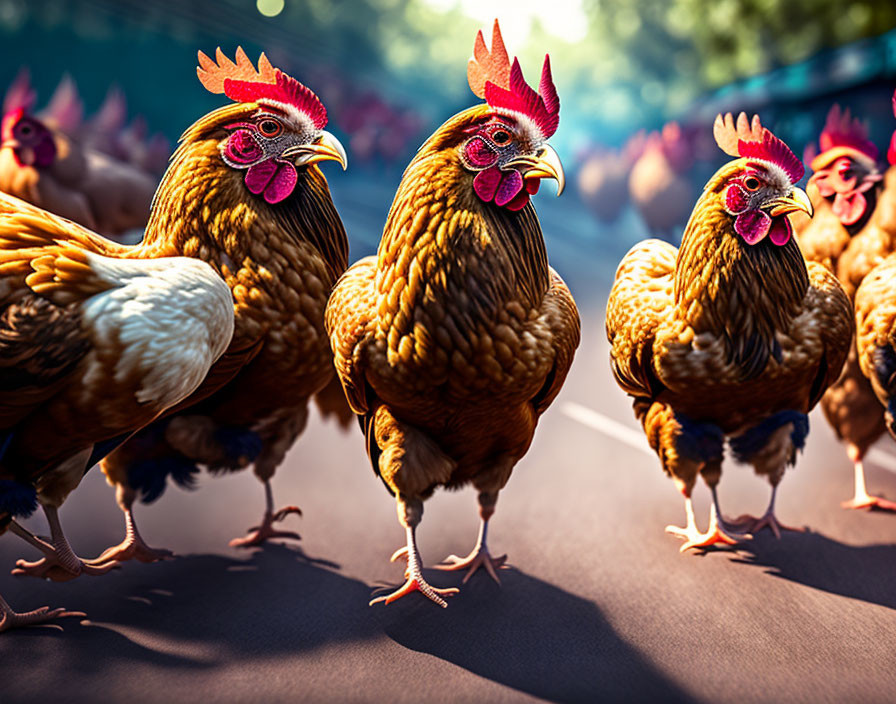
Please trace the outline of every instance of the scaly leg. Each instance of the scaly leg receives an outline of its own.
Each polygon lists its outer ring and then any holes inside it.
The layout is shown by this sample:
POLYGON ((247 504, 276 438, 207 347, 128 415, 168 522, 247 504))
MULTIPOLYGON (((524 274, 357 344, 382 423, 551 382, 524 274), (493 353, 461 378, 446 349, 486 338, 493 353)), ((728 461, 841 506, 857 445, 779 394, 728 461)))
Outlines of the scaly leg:
POLYGON ((870 495, 867 493, 863 463, 861 459, 854 459, 854 468, 855 492, 853 499, 841 503, 844 508, 857 509, 866 508, 871 509, 875 508, 883 510, 896 511, 896 503, 882 498, 870 495))
POLYGON ((147 563, 173 558, 174 554, 171 550, 151 548, 147 545, 138 531, 133 515, 133 504, 136 498, 136 491, 120 484, 116 490, 118 503, 125 516, 126 524, 126 537, 121 543, 106 550, 96 559, 84 562, 89 565, 103 564, 110 561, 116 561, 121 562, 132 559, 147 563))
POLYGON ((302 515, 301 510, 295 506, 288 506, 274 512, 273 494, 270 480, 264 481, 266 501, 266 510, 260 525, 250 528, 248 536, 231 540, 229 544, 232 547, 249 547, 260 546, 267 540, 275 538, 285 538, 299 540, 300 536, 295 532, 274 530, 273 523, 282 521, 290 514, 302 515))
POLYGON ((480 506, 479 511, 481 519, 481 523, 477 542, 470 554, 464 558, 452 554, 441 563, 434 566, 435 569, 446 570, 455 570, 470 569, 461 581, 464 585, 478 569, 484 566, 489 575, 500 585, 497 570, 503 568, 507 558, 507 554, 497 558, 492 558, 488 550, 486 541, 487 535, 488 521, 494 513, 497 499, 497 492, 481 492, 478 498, 480 506))
POLYGON ((370 606, 379 603, 389 604, 413 592, 418 591, 435 603, 444 608, 448 607, 444 597, 453 595, 460 591, 456 588, 439 589, 428 584, 423 577, 421 559, 416 545, 415 530, 421 519, 423 510, 422 503, 419 499, 406 501, 399 498, 397 504, 399 519, 406 529, 407 545, 394 553, 390 559, 394 562, 403 557, 407 557, 407 567, 405 571, 406 582, 396 590, 389 594, 375 598, 369 602, 370 606))
POLYGON ((73 551, 64 534, 58 516, 58 508, 43 506, 51 532, 51 543, 45 542, 25 529, 15 521, 10 522, 10 530, 45 554, 45 557, 37 561, 31 562, 20 559, 16 563, 16 568, 12 570, 12 575, 26 575, 50 579, 54 581, 67 581, 83 574, 90 575, 103 574, 119 565, 114 561, 104 563, 94 562, 89 564, 81 560, 73 551))
POLYGON ((699 533, 696 523, 691 498, 686 495, 685 502, 687 525, 683 528, 671 525, 666 526, 665 531, 685 540, 679 551, 684 552, 691 548, 704 548, 715 544, 732 545, 737 544, 738 540, 729 535, 718 526, 717 503, 713 502, 710 508, 710 520, 708 529, 706 533, 699 533))
POLYGON ((762 516, 758 518, 748 514, 743 515, 732 521, 727 522, 728 525, 738 528, 742 527, 750 533, 756 533, 766 527, 771 529, 776 538, 780 539, 782 530, 797 532, 803 532, 804 529, 785 525, 779 522, 774 511, 775 502, 778 485, 774 484, 772 488, 772 492, 770 502, 766 511, 762 516))
POLYGON ((86 613, 70 611, 63 608, 50 609, 49 607, 43 607, 29 612, 21 613, 16 613, 0 595, 0 632, 15 628, 45 623, 59 618, 72 617, 86 618, 86 613))

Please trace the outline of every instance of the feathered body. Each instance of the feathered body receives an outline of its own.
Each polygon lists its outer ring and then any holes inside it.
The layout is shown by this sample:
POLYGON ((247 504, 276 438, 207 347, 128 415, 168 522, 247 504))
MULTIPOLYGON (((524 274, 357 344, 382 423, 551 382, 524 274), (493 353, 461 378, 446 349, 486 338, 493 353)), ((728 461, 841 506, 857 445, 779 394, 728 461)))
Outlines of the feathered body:
POLYGON ((472 91, 487 102, 454 115, 427 140, 406 170, 390 210, 377 255, 359 261, 338 282, 325 314, 337 370, 351 407, 361 417, 372 467, 397 500, 399 518, 407 532, 407 548, 394 555, 407 555, 407 584, 383 599, 388 603, 417 589, 441 607, 452 590, 434 589, 424 580, 414 532, 423 514, 423 501, 438 487, 458 487, 471 483, 478 490, 482 527, 476 548, 465 560, 452 555, 443 567, 453 569, 485 567, 494 578, 505 558, 491 558, 486 547, 486 526, 495 509, 498 494, 529 447, 539 418, 560 391, 579 341, 579 317, 573 298, 559 276, 549 268, 541 230, 530 200, 542 178, 564 179, 558 158, 546 141, 558 127, 559 103, 546 57, 538 92, 526 84, 517 60, 511 65, 496 21, 489 52, 480 31, 467 71, 472 91))
MULTIPOLYGON (((816 214, 799 232, 799 241, 807 259, 822 263, 836 273, 848 296, 853 300, 861 283, 871 271, 896 249, 896 166, 882 175, 877 163, 878 149, 868 138, 866 126, 835 105, 830 111, 819 141, 821 151, 810 160, 814 172, 806 189, 816 206, 816 214)), ((848 455, 855 465, 856 497, 844 505, 852 507, 867 506, 876 499, 866 493, 862 461, 868 450, 886 429, 883 411, 873 388, 860 365, 860 355, 853 345, 841 376, 822 398, 821 406, 826 418, 840 440, 846 443, 848 455)))
MULTIPOLYGON (((123 249, 78 226, 6 195, 0 195, 0 444, 0 533, 9 528, 34 543, 34 539, 12 519, 29 515, 40 502, 49 518, 54 545, 35 542, 48 556, 37 563, 19 562, 16 572, 57 579, 105 571, 115 563, 105 560, 84 564, 70 551, 55 513, 86 472, 107 449, 189 396, 199 385, 228 344, 233 330, 233 311, 228 288, 205 262, 185 257, 127 258, 123 249)), ((61 614, 44 611, 18 616, 0 598, 0 629, 61 614)))
POLYGON ((619 265, 606 312, 613 374, 621 387, 633 397, 635 410, 660 461, 688 499, 699 472, 713 489, 720 478, 724 438, 730 438, 735 457, 751 464, 775 486, 808 432, 805 416, 839 374, 846 356, 853 327, 849 302, 833 274, 819 264, 805 262, 795 241, 782 231, 781 214, 772 215, 770 234, 757 240, 738 221, 763 210, 745 210, 734 218, 731 191, 744 192, 743 186, 763 194, 759 179, 776 199, 764 201, 774 214, 796 209, 797 203, 780 195, 793 191, 792 182, 766 163, 743 158, 730 163, 714 174, 696 205, 684 233, 680 250, 654 239, 635 246, 619 265))
POLYGON ((470 187, 471 175, 463 170, 449 146, 463 133, 461 127, 488 114, 487 105, 467 110, 442 127, 422 148, 405 173, 389 215, 377 257, 368 257, 351 267, 335 291, 327 312, 338 370, 353 409, 362 414, 372 436, 382 436, 394 417, 432 440, 446 460, 430 467, 408 465, 412 472, 401 471, 398 457, 394 467, 374 449, 375 468, 394 493, 428 495, 436 486, 459 486, 472 481, 477 488, 499 490, 530 444, 538 418, 562 386, 580 335, 575 303, 561 279, 549 268, 540 226, 531 205, 515 212, 483 204, 470 187))
MULTIPOLYGON (((162 183, 142 247, 152 249, 166 241, 181 253, 207 261, 222 277, 233 294, 235 329, 231 346, 196 393, 162 419, 135 436, 106 459, 102 466, 130 521, 130 506, 137 492, 152 500, 161 493, 167 473, 187 486, 200 463, 214 472, 241 469, 253 464, 256 475, 266 484, 305 424, 308 400, 333 378, 333 362, 323 321, 329 291, 346 266, 349 244, 317 160, 340 157, 319 127, 292 137, 290 129, 305 129, 304 113, 272 112, 263 99, 222 107, 198 121, 184 134, 162 183), (269 141, 263 141, 254 130, 273 129, 272 124, 281 128, 269 141), (297 165, 276 155, 281 152, 300 155, 297 165)), ((124 545, 125 553, 113 548, 117 557, 130 557, 133 544, 124 545)), ((252 64, 238 51, 236 68, 252 64)), ((251 539, 253 544, 266 538, 259 533, 251 539)), ((228 60, 219 53, 219 62, 226 69, 228 60)))
POLYGON ((141 229, 146 225, 157 180, 143 170, 104 154, 82 147, 78 141, 48 120, 44 121, 29 112, 30 105, 9 109, 3 117, 0 150, 0 190, 79 223, 108 236, 120 236, 129 230, 141 229))

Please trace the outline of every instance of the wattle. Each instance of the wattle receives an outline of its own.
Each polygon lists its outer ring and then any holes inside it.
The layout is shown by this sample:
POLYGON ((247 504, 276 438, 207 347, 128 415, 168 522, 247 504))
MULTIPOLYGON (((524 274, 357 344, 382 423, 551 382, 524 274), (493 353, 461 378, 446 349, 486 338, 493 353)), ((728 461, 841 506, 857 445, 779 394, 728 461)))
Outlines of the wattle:
POLYGON ((474 190, 479 198, 485 202, 493 202, 497 205, 514 211, 522 209, 529 201, 530 193, 535 193, 538 189, 538 182, 534 180, 534 186, 526 183, 520 173, 515 170, 502 171, 499 167, 495 166, 479 172, 473 182, 474 190))
POLYGON ((783 246, 789 241, 792 235, 792 227, 787 216, 780 216, 773 218, 762 210, 754 209, 742 213, 736 217, 734 225, 737 233, 750 245, 755 245, 767 236, 776 246, 783 246))
POLYGON ((867 205, 867 200, 861 192, 855 191, 847 194, 837 193, 832 204, 832 211, 838 218, 842 224, 847 226, 852 225, 861 220, 865 212, 867 205))
POLYGON ((291 162, 274 159, 269 159, 252 166, 246 171, 245 183, 250 192, 257 195, 262 193, 266 201, 271 204, 277 203, 288 197, 295 188, 297 181, 297 171, 291 162))

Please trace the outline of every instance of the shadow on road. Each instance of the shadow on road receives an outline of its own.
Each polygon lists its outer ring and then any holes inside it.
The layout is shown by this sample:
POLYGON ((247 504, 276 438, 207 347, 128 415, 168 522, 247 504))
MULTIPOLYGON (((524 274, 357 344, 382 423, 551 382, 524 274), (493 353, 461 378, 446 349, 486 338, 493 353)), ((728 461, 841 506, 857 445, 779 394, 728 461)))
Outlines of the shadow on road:
POLYGON ((87 612, 90 622, 80 625, 76 619, 63 620, 64 631, 42 627, 12 631, 0 637, 0 659, 13 680, 33 677, 34 668, 28 666, 36 648, 53 652, 54 667, 41 673, 46 691, 65 691, 66 673, 102 673, 123 664, 148 664, 163 668, 206 668, 249 657, 300 653, 337 641, 374 636, 374 624, 365 625, 369 586, 331 570, 332 563, 311 559, 295 548, 273 545, 254 553, 245 561, 217 555, 190 555, 151 565, 128 564, 122 571, 97 579, 85 578, 54 585, 33 582, 18 595, 10 593, 10 600, 24 610, 40 603, 60 604, 87 612), (59 644, 55 646, 40 639, 48 637, 59 644))
POLYGON ((883 544, 860 546, 848 545, 816 532, 786 533, 779 541, 766 532, 738 546, 738 556, 733 562, 763 567, 769 574, 830 593, 879 605, 896 610, 896 590, 892 587, 896 581, 896 544, 883 544))
MULTIPOLYGON (((619 637, 595 604, 512 568, 501 573, 503 587, 499 587, 482 574, 477 574, 449 603, 448 609, 440 609, 422 599, 407 598, 374 611, 384 631, 396 642, 412 650, 434 655, 486 678, 548 700, 560 702, 607 701, 692 701, 689 697, 638 652, 619 637)), ((433 574, 433 583, 443 587, 461 580, 446 580, 433 574)), ((451 691, 443 693, 446 700, 451 700, 451 691)))

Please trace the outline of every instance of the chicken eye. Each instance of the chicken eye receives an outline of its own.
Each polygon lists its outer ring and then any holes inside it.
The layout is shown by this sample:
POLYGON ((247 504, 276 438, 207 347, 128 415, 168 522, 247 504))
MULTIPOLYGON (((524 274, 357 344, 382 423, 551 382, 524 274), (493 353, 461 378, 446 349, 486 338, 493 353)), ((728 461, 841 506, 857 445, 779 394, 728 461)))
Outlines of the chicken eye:
POLYGON ((492 134, 492 140, 495 144, 499 145, 503 145, 508 143, 511 138, 510 134, 506 131, 503 130, 499 130, 492 134))
POLYGON ((744 180, 744 186, 750 191, 754 191, 758 190, 761 184, 757 178, 751 176, 744 180))
POLYGON ((20 134, 23 136, 29 136, 32 132, 32 128, 31 126, 26 124, 27 125, 21 125, 19 129, 20 134))
POLYGON ((276 121, 272 119, 265 119, 260 122, 258 126, 261 133, 266 137, 276 137, 282 130, 282 126, 276 121))

